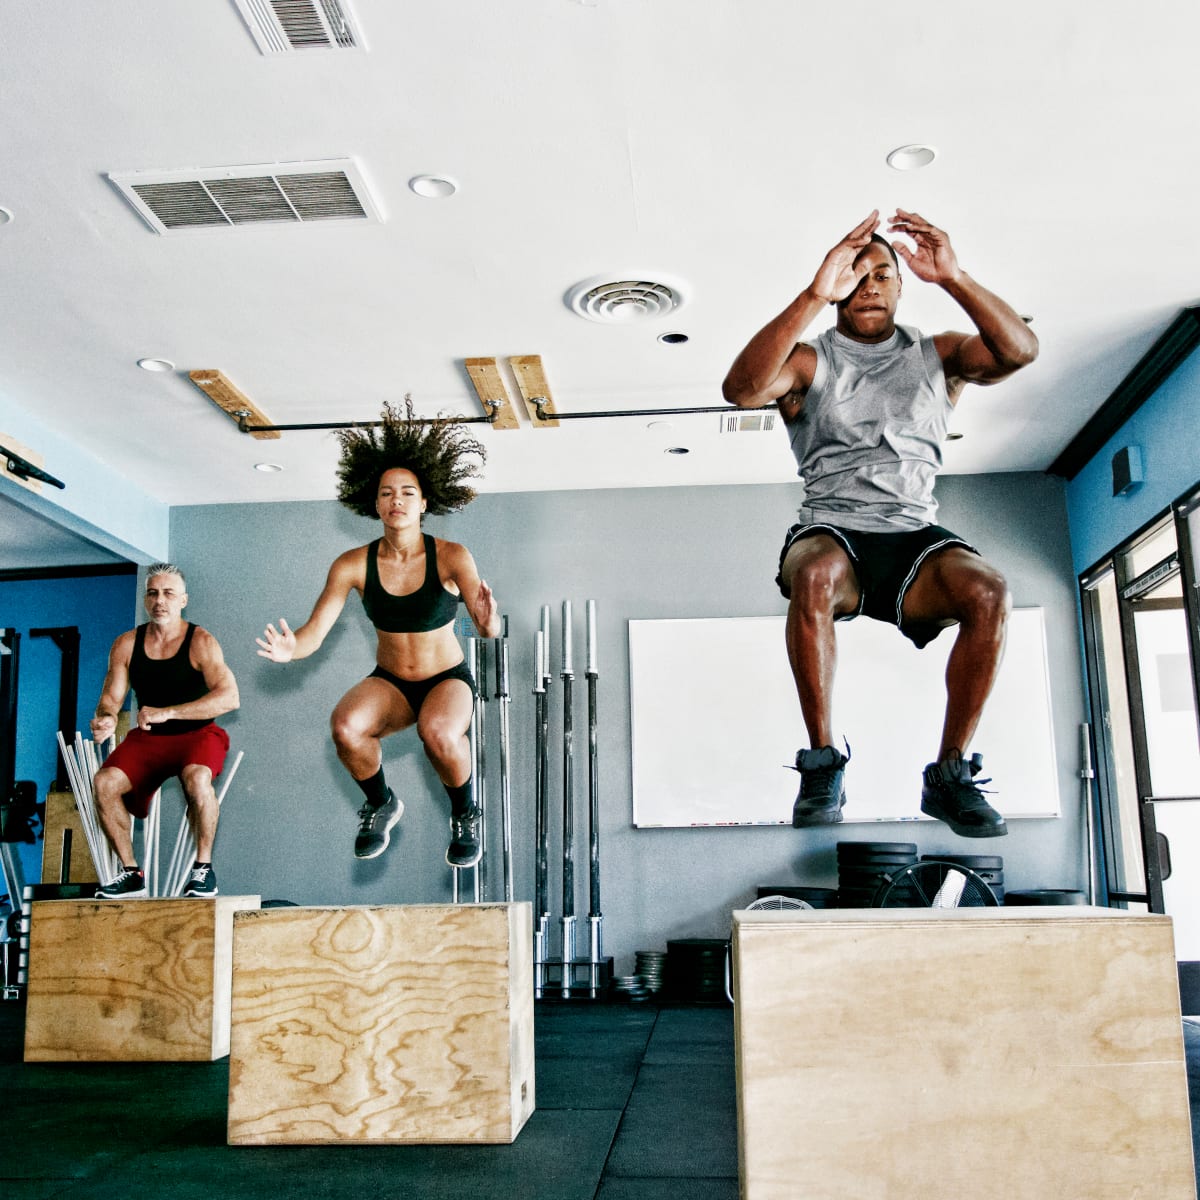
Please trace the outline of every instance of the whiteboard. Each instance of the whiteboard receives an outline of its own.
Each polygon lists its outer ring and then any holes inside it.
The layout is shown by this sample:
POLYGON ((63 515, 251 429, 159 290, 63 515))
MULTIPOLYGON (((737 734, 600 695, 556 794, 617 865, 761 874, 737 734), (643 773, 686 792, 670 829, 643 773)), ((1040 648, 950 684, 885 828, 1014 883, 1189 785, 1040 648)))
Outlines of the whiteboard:
MULTIPOLYGON (((638 827, 789 824, 800 777, 790 768, 807 738, 785 650, 785 617, 629 620, 633 822, 638 827)), ((845 821, 928 820, 919 816, 922 770, 937 753, 945 705, 944 674, 956 631, 951 628, 920 652, 893 626, 863 618, 837 624, 838 660, 833 709, 836 738, 849 740, 852 758, 846 773, 845 821)), ((1007 817, 1056 817, 1060 811, 1043 613, 1040 607, 1012 611, 1003 663, 969 752, 981 752, 989 802, 1007 817)))

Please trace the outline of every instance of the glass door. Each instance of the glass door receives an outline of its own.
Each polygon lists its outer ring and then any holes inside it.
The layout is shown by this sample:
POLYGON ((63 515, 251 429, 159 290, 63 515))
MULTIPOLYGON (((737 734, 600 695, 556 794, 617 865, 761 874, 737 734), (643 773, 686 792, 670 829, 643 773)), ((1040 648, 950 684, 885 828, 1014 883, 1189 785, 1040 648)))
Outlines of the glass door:
POLYGON ((1200 961, 1200 727, 1197 711, 1200 623, 1195 566, 1200 554, 1200 493, 1197 489, 1081 581, 1096 759, 1097 794, 1104 879, 1110 903, 1171 914, 1175 922, 1179 958, 1200 961))

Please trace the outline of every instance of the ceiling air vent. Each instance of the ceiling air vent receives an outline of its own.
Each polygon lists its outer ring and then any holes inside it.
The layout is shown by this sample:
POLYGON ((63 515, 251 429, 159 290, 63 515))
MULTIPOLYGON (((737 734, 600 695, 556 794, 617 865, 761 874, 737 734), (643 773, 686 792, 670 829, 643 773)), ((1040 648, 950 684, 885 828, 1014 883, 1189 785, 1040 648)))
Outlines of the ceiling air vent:
POLYGON ((327 161, 178 170, 111 173, 109 178, 157 234, 261 224, 310 223, 333 220, 382 220, 359 171, 351 160, 327 161))
POLYGON ((290 53, 310 49, 352 49, 365 47, 346 0, 234 0, 262 54, 290 53))
POLYGON ((765 432, 773 429, 775 422, 775 411, 750 413, 734 413, 721 416, 721 432, 726 433, 765 432))
POLYGON ((655 281, 645 276, 630 275, 623 277, 599 276, 575 285, 566 296, 567 305, 581 317, 600 323, 627 324, 664 316, 677 310, 685 303, 686 297, 682 287, 676 282, 655 281))

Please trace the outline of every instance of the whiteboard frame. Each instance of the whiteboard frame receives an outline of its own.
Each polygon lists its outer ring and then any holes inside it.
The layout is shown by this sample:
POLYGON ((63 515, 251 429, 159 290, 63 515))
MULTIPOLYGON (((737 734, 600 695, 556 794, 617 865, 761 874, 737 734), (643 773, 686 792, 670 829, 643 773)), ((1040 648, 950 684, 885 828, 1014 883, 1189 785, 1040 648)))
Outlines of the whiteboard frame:
MULTIPOLYGON (((633 825, 639 828, 789 825, 799 780, 791 765, 807 738, 785 650, 784 616, 632 620, 628 621, 633 825)), ((929 820, 919 814, 921 771, 937 752, 945 705, 944 670, 957 631, 950 629, 920 652, 892 625, 861 618, 837 624, 838 664, 834 693, 835 730, 844 731, 852 752, 846 775, 846 822, 929 820)), ((1043 608, 1016 608, 1010 616, 1005 655, 971 750, 984 754, 981 779, 995 776, 987 798, 1006 817, 1058 817, 1061 812, 1043 608)))

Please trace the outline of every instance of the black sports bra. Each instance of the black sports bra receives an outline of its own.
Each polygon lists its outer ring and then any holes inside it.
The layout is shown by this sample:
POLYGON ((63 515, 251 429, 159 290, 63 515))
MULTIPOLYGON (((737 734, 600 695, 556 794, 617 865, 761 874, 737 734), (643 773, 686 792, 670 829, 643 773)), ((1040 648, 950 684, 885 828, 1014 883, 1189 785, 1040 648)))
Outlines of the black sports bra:
POLYGON ((365 584, 362 596, 363 607, 377 630, 392 633, 427 632, 441 628, 455 620, 459 597, 444 587, 438 575, 435 537, 423 533, 426 558, 426 571, 423 583, 416 591, 403 595, 396 595, 386 591, 380 581, 377 562, 380 539, 368 545, 365 584))

